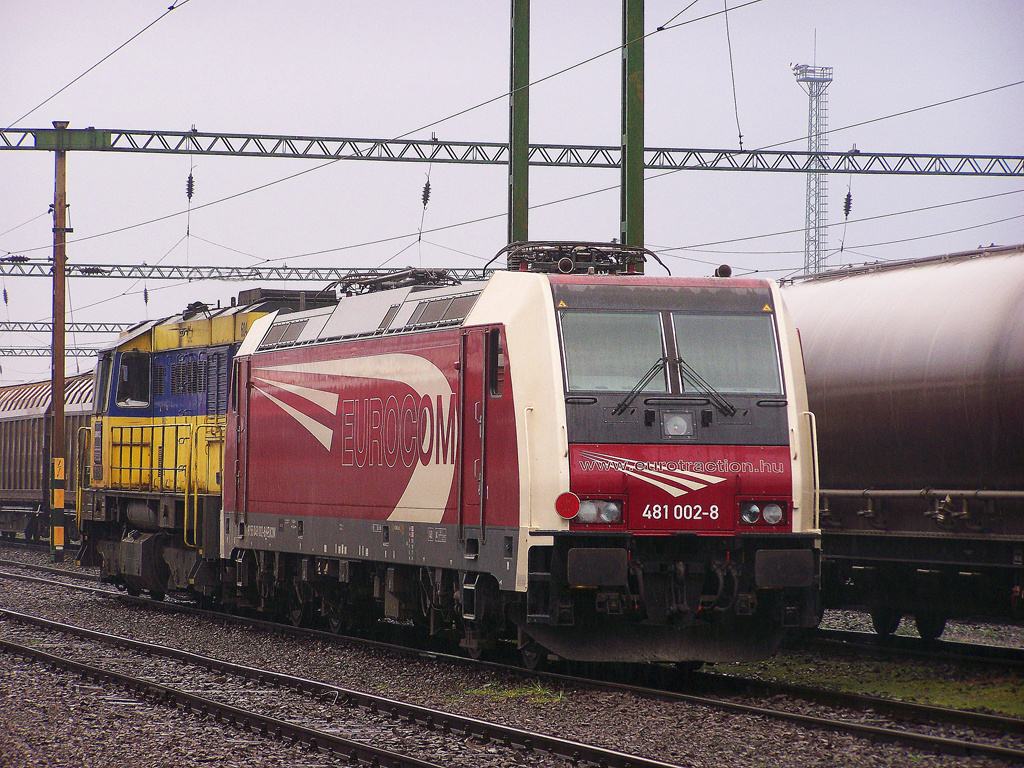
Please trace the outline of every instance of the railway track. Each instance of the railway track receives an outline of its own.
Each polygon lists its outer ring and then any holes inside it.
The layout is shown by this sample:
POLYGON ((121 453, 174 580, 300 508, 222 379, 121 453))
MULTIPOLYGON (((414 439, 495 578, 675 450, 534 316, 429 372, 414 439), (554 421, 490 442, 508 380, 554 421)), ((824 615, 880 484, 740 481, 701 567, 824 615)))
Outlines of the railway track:
POLYGON ((830 654, 869 655, 880 658, 914 658, 943 661, 954 661, 965 664, 996 665, 1003 669, 1024 670, 1024 649, 1002 646, 939 640, 927 640, 899 635, 881 636, 868 632, 848 630, 823 630, 819 629, 801 646, 830 654))
MULTIPOLYGON (((531 679, 541 679, 560 685, 629 693, 646 698, 697 705, 715 710, 785 721, 820 730, 851 733, 865 738, 886 740, 944 753, 984 755, 1006 760, 1024 761, 1024 721, 981 713, 921 705, 887 699, 708 673, 689 676, 688 688, 704 688, 703 696, 693 693, 550 673, 529 673, 531 679), (737 697, 771 700, 772 707, 738 701, 737 697), (974 730, 969 735, 951 737, 947 734, 950 728, 974 730), (789 697, 790 705, 779 705, 776 700, 780 696, 789 697), (845 709, 848 714, 836 716, 830 710, 845 709), (819 711, 808 713, 806 703, 811 703, 819 711)), ((210 615, 220 620, 272 631, 334 641, 340 640, 470 666, 479 666, 512 675, 524 675, 522 669, 492 662, 475 662, 464 657, 421 651, 363 638, 344 638, 316 630, 289 627, 275 623, 203 611, 192 606, 125 597, 127 601, 142 603, 156 609, 210 615)), ((57 582, 61 586, 69 586, 110 596, 113 591, 57 582)), ((45 584, 45 579, 22 577, 45 584)))
MULTIPOLYGON (((272 690, 283 697, 298 695, 321 710, 325 704, 350 711, 357 710, 396 721, 408 728, 416 727, 444 738, 453 735, 516 752, 539 752, 573 762, 615 768, 669 768, 670 764, 547 735, 433 709, 301 677, 235 663, 153 643, 141 641, 2 609, 0 619, 31 629, 15 632, 23 642, 0 641, 5 650, 39 659, 94 679, 108 680, 150 699, 213 716, 216 720, 303 743, 315 748, 325 748, 362 763, 409 766, 432 766, 428 762, 393 751, 367 747, 363 742, 344 738, 334 733, 339 726, 334 722, 331 731, 233 706, 223 700, 235 698, 253 699, 254 688, 272 690), (163 681, 185 678, 190 686, 216 687, 217 695, 201 696, 163 681), (39 645, 60 642, 61 636, 79 641, 60 655, 40 650, 39 645), (101 665, 83 663, 69 657, 82 654, 102 657, 101 665), (110 667, 146 667, 147 678, 110 667), (112 661, 107 650, 114 647, 125 654, 112 661), (153 665, 153 656, 165 661, 153 665)), ((362 722, 348 725, 367 732, 367 738, 386 738, 394 724, 374 730, 363 717, 362 722)))

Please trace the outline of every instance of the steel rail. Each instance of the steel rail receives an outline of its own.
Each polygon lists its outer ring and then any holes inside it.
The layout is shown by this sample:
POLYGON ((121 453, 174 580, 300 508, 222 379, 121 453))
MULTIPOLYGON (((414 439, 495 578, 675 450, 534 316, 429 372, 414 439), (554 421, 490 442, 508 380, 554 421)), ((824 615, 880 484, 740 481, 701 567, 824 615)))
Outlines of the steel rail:
POLYGON ((202 667, 209 670, 233 675, 319 696, 331 695, 340 704, 359 707, 374 713, 386 714, 423 727, 501 743, 508 747, 529 751, 538 750, 578 762, 583 761, 610 768, 672 768, 671 764, 538 733, 434 709, 288 674, 243 665, 178 649, 54 621, 0 608, 0 618, 30 625, 136 651, 202 667))
POLYGON ((747 690, 764 696, 787 695, 824 704, 835 705, 887 714, 902 719, 909 717, 922 720, 989 730, 999 733, 1024 734, 1024 719, 1014 717, 914 703, 843 691, 831 691, 798 684, 733 677, 727 674, 701 672, 700 674, 726 684, 735 683, 747 690))
POLYGON ((877 656, 898 656, 948 662, 952 659, 959 663, 996 666, 1002 669, 1012 668, 1024 672, 1024 649, 1008 646, 971 644, 939 639, 927 640, 917 637, 897 635, 882 636, 866 631, 817 629, 806 641, 795 643, 793 647, 818 647, 831 653, 844 653, 849 654, 869 652, 877 656))
POLYGON ((12 560, 0 559, 0 566, 21 568, 27 570, 65 576, 76 580, 97 582, 101 579, 97 574, 80 572, 68 569, 40 565, 33 563, 28 563, 12 560))
POLYGON ((305 744, 314 750, 325 749, 345 757, 351 762, 374 766, 386 766, 390 768, 442 768, 436 764, 332 734, 229 705, 180 689, 79 662, 32 647, 0 639, 0 648, 7 652, 75 673, 89 680, 111 682, 129 691, 137 698, 182 709, 187 714, 196 711, 201 717, 212 716, 215 722, 223 721, 247 730, 257 729, 263 735, 305 744))

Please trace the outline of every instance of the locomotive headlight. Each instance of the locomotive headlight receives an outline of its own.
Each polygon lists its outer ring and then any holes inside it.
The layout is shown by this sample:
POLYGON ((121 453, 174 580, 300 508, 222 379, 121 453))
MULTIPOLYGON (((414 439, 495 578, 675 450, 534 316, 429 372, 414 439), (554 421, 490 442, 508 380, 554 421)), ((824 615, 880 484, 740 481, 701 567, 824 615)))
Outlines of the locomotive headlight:
POLYGON ((694 414, 691 412, 665 412, 662 417, 662 425, 664 437, 686 437, 694 435, 695 430, 694 423, 694 414))
POLYGON ((774 525, 782 521, 783 513, 782 507, 778 504, 773 502, 766 505, 763 512, 763 518, 765 522, 774 525))
POLYGON ((758 523, 761 513, 759 506, 757 504, 750 502, 745 502, 741 508, 741 518, 745 523, 752 524, 758 523))
POLYGON ((598 502, 587 500, 581 500, 579 510, 575 520, 580 523, 590 524, 598 522, 598 502))
POLYGON ((599 509, 598 515, 601 522, 608 524, 616 524, 622 522, 622 510, 620 505, 612 500, 604 503, 599 509))
POLYGON ((623 506, 621 502, 613 500, 581 500, 579 512, 574 522, 586 524, 605 524, 612 525, 621 523, 623 519, 623 506))

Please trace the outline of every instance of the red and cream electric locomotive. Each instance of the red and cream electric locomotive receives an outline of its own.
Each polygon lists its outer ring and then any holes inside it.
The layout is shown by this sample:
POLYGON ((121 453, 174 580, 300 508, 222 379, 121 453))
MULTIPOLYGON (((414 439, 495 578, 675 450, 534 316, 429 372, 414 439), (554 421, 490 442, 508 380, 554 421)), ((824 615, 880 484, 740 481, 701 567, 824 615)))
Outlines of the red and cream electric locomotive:
POLYGON ((548 655, 591 661, 718 661, 759 658, 773 652, 785 628, 813 626, 818 616, 819 542, 816 526, 813 424, 807 405, 799 341, 774 284, 757 279, 643 277, 644 251, 613 244, 519 243, 505 249, 510 268, 479 282, 443 286, 411 285, 346 297, 335 307, 264 317, 254 323, 235 358, 227 431, 222 536, 223 602, 265 610, 284 609, 296 620, 314 610, 337 626, 386 618, 453 635, 473 656, 511 639, 530 661, 548 655))

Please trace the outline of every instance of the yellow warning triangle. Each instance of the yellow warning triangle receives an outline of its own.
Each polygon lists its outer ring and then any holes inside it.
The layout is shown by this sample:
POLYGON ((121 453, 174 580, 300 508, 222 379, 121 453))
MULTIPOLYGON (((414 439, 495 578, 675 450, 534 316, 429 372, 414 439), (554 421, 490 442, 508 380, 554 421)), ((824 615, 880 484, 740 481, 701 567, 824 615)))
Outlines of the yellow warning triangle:
POLYGON ((559 300, 557 307, 560 308, 567 308, 567 306, 563 300, 559 300))
POLYGON ((762 310, 762 311, 766 312, 770 312, 773 310, 772 309, 769 304, 765 304, 762 310))

